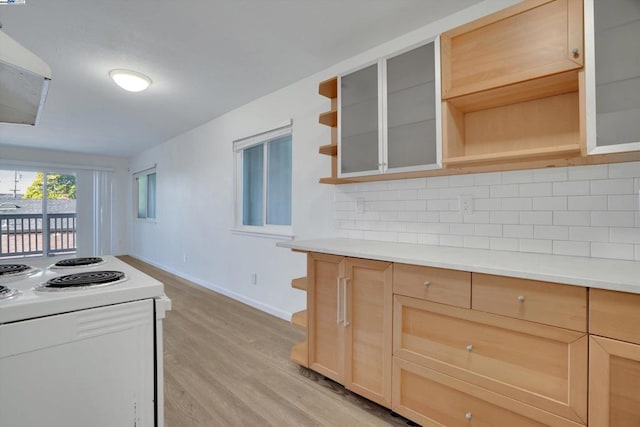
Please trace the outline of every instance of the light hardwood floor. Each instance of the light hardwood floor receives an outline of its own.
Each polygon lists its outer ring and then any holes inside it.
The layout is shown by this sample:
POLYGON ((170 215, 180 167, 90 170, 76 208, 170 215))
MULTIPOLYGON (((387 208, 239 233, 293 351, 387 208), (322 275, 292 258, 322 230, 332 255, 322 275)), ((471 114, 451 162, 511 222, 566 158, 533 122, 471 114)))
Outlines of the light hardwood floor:
POLYGON ((304 339, 303 332, 282 320, 197 285, 128 256, 122 256, 122 260, 165 283, 165 292, 172 300, 173 307, 164 322, 165 401, 165 427, 283 426, 407 426, 406 420, 392 416, 388 410, 347 391, 341 386, 307 369, 300 367, 289 360, 290 348, 304 339))

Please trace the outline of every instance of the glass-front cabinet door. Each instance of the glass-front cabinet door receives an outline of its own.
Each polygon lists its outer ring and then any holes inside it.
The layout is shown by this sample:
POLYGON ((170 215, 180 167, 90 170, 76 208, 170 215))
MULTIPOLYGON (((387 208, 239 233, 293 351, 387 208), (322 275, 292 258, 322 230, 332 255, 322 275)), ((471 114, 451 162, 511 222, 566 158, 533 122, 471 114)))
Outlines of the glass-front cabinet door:
POLYGON ((341 175, 346 176, 364 175, 378 172, 380 160, 380 134, 381 120, 379 113, 380 93, 378 64, 376 63, 341 77, 339 85, 339 99, 340 169, 341 175))
POLYGON ((640 0, 585 0, 586 69, 588 145, 590 154, 636 150, 640 149, 640 0))
POLYGON ((439 146, 438 141, 439 129, 436 111, 436 100, 441 97, 436 95, 436 77, 435 44, 432 42, 386 60, 386 156, 385 169, 391 172, 398 172, 406 170, 415 170, 438 167, 439 160, 439 146))
POLYGON ((436 100, 440 98, 439 83, 439 43, 431 42, 382 59, 375 63, 345 74, 339 77, 339 118, 338 122, 339 144, 339 176, 344 177, 371 175, 381 173, 406 172, 440 167, 440 108, 436 100))

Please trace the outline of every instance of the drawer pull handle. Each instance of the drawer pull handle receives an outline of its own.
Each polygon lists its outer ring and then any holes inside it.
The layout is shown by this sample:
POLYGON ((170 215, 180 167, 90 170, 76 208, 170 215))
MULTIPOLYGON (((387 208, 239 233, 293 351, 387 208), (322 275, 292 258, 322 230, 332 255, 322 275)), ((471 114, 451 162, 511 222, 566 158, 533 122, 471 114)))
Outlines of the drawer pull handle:
POLYGON ((466 346, 466 350, 469 352, 471 352, 473 349, 473 345, 470 344, 466 346))
POLYGON ((427 280, 426 279, 423 283, 424 286, 427 287, 431 284, 431 282, 427 280))
POLYGON ((471 412, 467 412, 465 415, 466 420, 470 421, 472 418, 472 414, 471 412))
POLYGON ((517 298, 518 301, 520 302, 524 302, 525 300, 525 296, 523 295, 519 295, 517 298))

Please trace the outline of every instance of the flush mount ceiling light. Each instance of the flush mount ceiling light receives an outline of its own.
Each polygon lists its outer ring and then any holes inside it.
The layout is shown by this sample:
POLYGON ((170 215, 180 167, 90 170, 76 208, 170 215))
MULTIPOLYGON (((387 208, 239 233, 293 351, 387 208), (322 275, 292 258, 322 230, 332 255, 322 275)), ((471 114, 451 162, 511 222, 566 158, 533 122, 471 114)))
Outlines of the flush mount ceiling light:
POLYGON ((139 92, 148 88, 153 81, 147 76, 136 71, 121 69, 110 70, 109 74, 115 83, 123 89, 132 92, 139 92))

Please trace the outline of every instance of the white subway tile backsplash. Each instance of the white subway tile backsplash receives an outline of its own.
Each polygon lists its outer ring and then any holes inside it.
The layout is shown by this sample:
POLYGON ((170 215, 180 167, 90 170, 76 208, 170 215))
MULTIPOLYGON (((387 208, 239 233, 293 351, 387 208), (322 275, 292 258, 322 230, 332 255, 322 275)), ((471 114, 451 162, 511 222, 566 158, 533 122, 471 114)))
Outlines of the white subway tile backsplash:
POLYGON ((569 239, 573 241, 601 242, 609 242, 609 228, 605 227, 596 227, 574 226, 569 226, 569 239))
POLYGON ((635 223, 634 212, 618 211, 591 211, 591 225, 594 226, 621 227, 634 227, 635 223))
POLYGON ((521 170, 519 171, 512 171, 503 173, 502 180, 502 184, 523 183, 529 183, 533 181, 533 170, 521 170))
POLYGON ((577 210, 580 211, 603 210, 607 210, 607 196, 568 196, 568 210, 573 211, 577 210))
POLYGON ((640 162, 471 174, 352 184, 337 186, 334 197, 335 223, 339 235, 344 237, 423 244, 571 255, 640 260, 640 162), (459 209, 459 195, 471 196, 473 212, 462 214, 459 209), (356 203, 360 199, 365 199, 364 212, 357 212, 356 203))
POLYGON ((449 176, 449 187, 466 187, 474 185, 474 180, 473 175, 466 174, 464 175, 453 175, 449 176))
POLYGON ((440 235, 439 242, 440 245, 445 246, 464 247, 464 236, 454 235, 440 235))
POLYGON ((504 224, 503 227, 503 237, 510 238, 533 238, 533 225, 514 225, 504 224))
POLYGON ((519 224, 519 212, 509 211, 490 211, 490 223, 497 224, 519 224))
POLYGON ((502 183, 502 173, 498 172, 492 172, 490 173, 482 173, 473 175, 474 179, 474 185, 493 185, 502 183))
POLYGON ((427 200, 427 210, 432 211, 446 211, 450 210, 450 201, 445 199, 446 200, 427 200))
POLYGON ((491 186, 490 191, 490 197, 493 198, 518 197, 519 193, 519 184, 501 184, 499 185, 495 185, 491 186))
POLYGON ((463 222, 466 223, 476 224, 489 223, 490 221, 490 212, 486 211, 478 211, 472 213, 463 215, 463 222))
POLYGON ((471 248, 486 249, 490 249, 490 241, 489 237, 473 236, 464 236, 464 247, 471 248))
POLYGON ((403 243, 414 244, 418 244, 418 235, 414 233, 398 233, 398 242, 403 243))
POLYGON ((590 212, 572 211, 555 211, 553 214, 553 225, 580 226, 590 226, 590 212))
POLYGON ((619 243, 627 243, 640 244, 640 228, 615 228, 611 227, 610 230, 610 242, 619 243))
POLYGON ((594 165, 578 167, 572 167, 568 168, 568 180, 585 180, 604 179, 608 178, 609 170, 607 164, 603 164, 599 165, 594 165))
POLYGON ((531 198, 525 197, 519 198, 509 198, 501 199, 501 209, 504 211, 528 211, 532 210, 533 202, 531 198))
POLYGON ((552 253, 552 240, 546 240, 524 239, 519 239, 519 250, 522 252, 548 253, 552 253))
POLYGON ((451 224, 449 233, 455 235, 474 235, 475 228, 475 224, 451 224))
POLYGON ((553 182, 553 196, 567 196, 590 195, 590 181, 568 181, 566 182, 553 182))
POLYGON ((474 210, 479 211, 493 211, 502 209, 502 199, 479 198, 473 200, 473 206, 474 210))
POLYGON ((554 226, 534 225, 534 238, 537 239, 560 240, 569 240, 569 228, 566 226, 554 226))
POLYGON ((440 235, 434 234, 418 234, 417 236, 418 244, 431 245, 439 245, 440 243, 440 235))
POLYGON ((524 183, 519 185, 519 195, 526 197, 533 197, 552 196, 552 183, 544 182, 539 183, 524 183))
POLYGON ((591 256, 595 258, 607 258, 611 259, 634 260, 634 245, 628 244, 608 243, 591 242, 591 256))
POLYGON ((417 198, 420 199, 436 199, 440 198, 440 190, 438 189, 422 189, 418 190, 417 198))
POLYGON ((561 167, 551 167, 548 168, 533 170, 533 182, 546 182, 565 181, 568 179, 568 175, 567 168, 561 167))
POLYGON ((563 255, 578 256, 582 256, 586 257, 590 256, 590 242, 570 241, 554 240, 552 248, 554 254, 563 255))
POLYGON ((446 234, 450 233, 450 224, 438 223, 431 223, 427 224, 427 230, 429 234, 446 234))
POLYGON ((520 223, 524 224, 551 225, 553 222, 552 215, 552 211, 533 211, 529 212, 520 212, 520 223))
POLYGON ((640 162, 627 162, 625 163, 615 163, 609 164, 609 178, 634 178, 640 176, 640 162))
POLYGON ((519 251, 518 239, 506 238, 490 238, 490 249, 494 250, 519 251))
POLYGON ((427 188, 445 188, 449 187, 449 177, 447 176, 437 176, 435 177, 428 177, 427 180, 426 184, 427 188))
POLYGON ((622 194, 633 194, 634 180, 630 178, 626 179, 618 179, 596 180, 590 181, 591 187, 591 194, 595 195, 622 194))
POLYGON ((476 236, 501 237, 502 235, 502 224, 475 224, 475 232, 474 232, 476 236))
POLYGON ((425 212, 416 212, 417 220, 419 222, 439 222, 440 216, 439 212, 429 212, 423 211, 425 212))
POLYGON ((608 211, 635 211, 639 210, 640 198, 638 195, 609 195, 608 198, 608 211))
POLYGON ((563 196, 554 196, 552 197, 536 197, 532 198, 532 210, 537 211, 554 211, 567 210, 567 197, 563 196))

